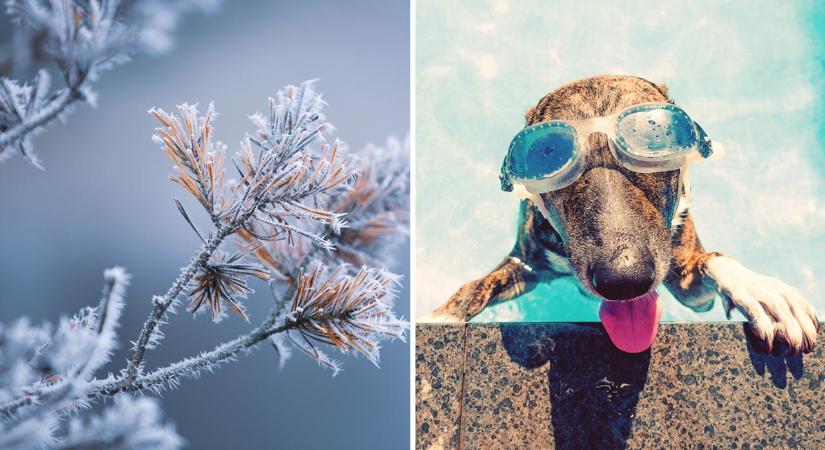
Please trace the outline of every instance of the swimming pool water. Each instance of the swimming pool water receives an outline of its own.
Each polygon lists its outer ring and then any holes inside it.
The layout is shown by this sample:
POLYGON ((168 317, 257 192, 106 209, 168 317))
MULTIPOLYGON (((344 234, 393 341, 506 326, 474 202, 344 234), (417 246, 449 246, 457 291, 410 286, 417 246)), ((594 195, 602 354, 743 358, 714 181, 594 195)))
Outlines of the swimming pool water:
MULTIPOLYGON (((507 254, 515 238, 517 199, 499 190, 498 169, 511 138, 523 125, 523 112, 556 86, 576 79, 603 73, 631 74, 668 85, 672 98, 727 148, 724 160, 703 162, 691 167, 692 211, 704 248, 730 254, 755 271, 778 277, 802 290, 820 314, 825 313, 825 80, 825 7, 814 1, 785 3, 759 2, 625 2, 614 4, 581 0, 548 4, 539 0, 474 2, 419 0, 417 9, 416 66, 416 316, 421 319, 466 282, 484 275, 507 254)), ((572 279, 559 279, 517 299, 488 308, 475 321, 597 321, 598 303, 581 296, 572 279)), ((709 312, 697 313, 681 306, 661 287, 665 321, 725 320, 719 301, 709 312)))

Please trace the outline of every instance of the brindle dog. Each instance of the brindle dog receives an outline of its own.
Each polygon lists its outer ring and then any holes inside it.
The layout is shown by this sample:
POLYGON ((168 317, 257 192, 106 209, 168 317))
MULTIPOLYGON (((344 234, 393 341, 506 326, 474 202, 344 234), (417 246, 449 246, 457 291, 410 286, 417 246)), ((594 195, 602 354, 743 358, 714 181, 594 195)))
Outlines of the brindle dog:
MULTIPOLYGON (((587 155, 586 169, 580 178, 568 187, 539 195, 549 221, 530 199, 521 202, 517 240, 512 251, 492 272, 480 279, 467 283, 433 314, 436 320, 464 321, 479 313, 487 305, 510 299, 533 288, 537 282, 574 274, 588 294, 607 300, 635 297, 651 291, 663 282, 678 301, 694 310, 701 311, 711 307, 718 291, 725 304, 726 312, 738 307, 748 319, 751 339, 759 351, 770 351, 782 340, 790 353, 811 352, 819 326, 813 309, 797 290, 776 279, 754 273, 730 257, 703 249, 689 212, 687 177, 678 170, 658 173, 638 173, 621 166, 609 151, 607 135, 594 133, 587 137, 591 150, 587 155)), ((613 114, 633 105, 648 102, 671 102, 666 86, 631 76, 596 76, 564 85, 551 92, 525 113, 527 126, 551 120, 580 120, 613 114)))

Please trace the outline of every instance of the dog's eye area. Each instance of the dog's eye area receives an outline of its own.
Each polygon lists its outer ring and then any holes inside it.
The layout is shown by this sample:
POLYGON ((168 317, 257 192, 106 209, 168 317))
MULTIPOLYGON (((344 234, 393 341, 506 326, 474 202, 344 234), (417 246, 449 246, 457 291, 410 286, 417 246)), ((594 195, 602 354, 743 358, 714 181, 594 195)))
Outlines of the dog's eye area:
POLYGON ((654 109, 652 110, 643 110, 630 113, 620 118, 618 124, 618 132, 623 142, 631 152, 645 156, 655 156, 660 153, 692 147, 696 140, 696 135, 692 120, 683 112, 677 109, 654 109))
POLYGON ((566 124, 546 124, 520 133, 514 140, 509 157, 508 165, 509 169, 516 177, 530 179, 542 178, 556 173, 566 165, 575 155, 577 146, 575 129, 566 124))

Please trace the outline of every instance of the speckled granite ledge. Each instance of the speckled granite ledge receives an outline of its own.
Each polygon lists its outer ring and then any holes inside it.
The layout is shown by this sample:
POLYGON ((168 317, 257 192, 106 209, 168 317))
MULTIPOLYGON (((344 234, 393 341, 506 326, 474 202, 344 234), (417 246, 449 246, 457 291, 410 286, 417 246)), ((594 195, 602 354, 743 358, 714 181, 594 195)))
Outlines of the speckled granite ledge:
POLYGON ((740 323, 694 323, 690 324, 662 324, 652 350, 638 355, 626 355, 613 347, 599 324, 477 324, 461 325, 417 324, 416 329, 416 448, 423 449, 555 448, 560 449, 597 448, 769 449, 780 448, 825 449, 825 326, 820 333, 816 350, 810 355, 789 357, 758 354, 748 345, 740 323))

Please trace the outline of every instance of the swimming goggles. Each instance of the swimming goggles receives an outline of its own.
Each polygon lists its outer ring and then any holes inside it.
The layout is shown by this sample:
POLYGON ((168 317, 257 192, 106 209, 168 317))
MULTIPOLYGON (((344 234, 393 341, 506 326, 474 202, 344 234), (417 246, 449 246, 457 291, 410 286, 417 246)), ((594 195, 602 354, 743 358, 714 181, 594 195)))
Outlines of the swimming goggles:
POLYGON ((678 169, 702 157, 707 159, 713 152, 711 141, 703 129, 680 108, 668 103, 646 103, 632 106, 613 115, 577 121, 554 120, 540 123, 524 128, 513 139, 502 165, 500 177, 502 191, 512 191, 514 185, 521 185, 531 194, 538 194, 563 188, 573 183, 585 170, 585 155, 590 149, 586 142, 592 132, 602 132, 607 135, 611 152, 619 163, 630 170, 644 173, 668 171, 678 169))

